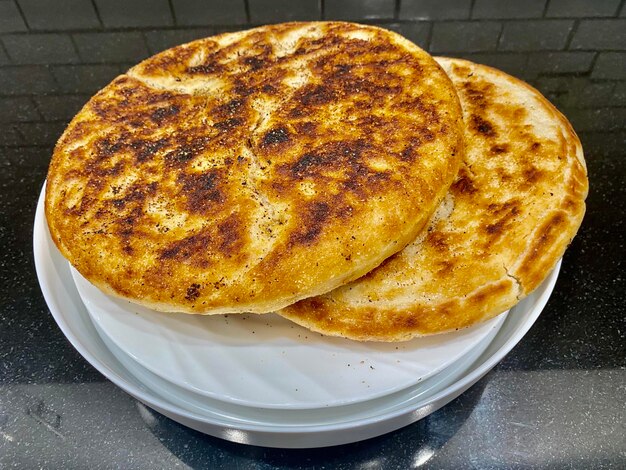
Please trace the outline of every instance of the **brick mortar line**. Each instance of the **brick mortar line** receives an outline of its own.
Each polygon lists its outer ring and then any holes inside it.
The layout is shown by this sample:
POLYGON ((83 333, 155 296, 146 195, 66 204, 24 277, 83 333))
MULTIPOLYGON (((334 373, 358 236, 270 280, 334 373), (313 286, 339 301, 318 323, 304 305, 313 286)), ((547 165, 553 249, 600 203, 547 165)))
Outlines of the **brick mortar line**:
POLYGON ((61 84, 53 72, 52 67, 48 65, 46 65, 46 69, 47 68, 50 75, 51 76, 56 89, 60 89, 61 88, 61 84))
POLYGON ((536 51, 521 51, 517 50, 513 51, 500 51, 494 50, 488 51, 489 50, 478 51, 472 51, 469 50, 465 51, 455 51, 456 53, 469 54, 489 54, 501 56, 514 56, 519 55, 517 56, 528 55, 529 53, 538 52, 536 51))
POLYGON ((9 124, 13 126, 17 125, 26 124, 52 124, 56 125, 61 124, 65 124, 69 123, 72 118, 58 120, 60 119, 50 120, 45 120, 43 117, 41 120, 35 121, 31 120, 23 121, 14 121, 4 122, 4 124, 9 124))
POLYGON ((42 121, 20 121, 23 122, 46 122, 45 118, 32 94, 30 97, 29 95, 29 100, 33 106, 35 110, 40 117, 42 121))
POLYGON ((95 0, 91 0, 91 3, 93 7, 98 21, 101 29, 104 29, 104 23, 101 17, 101 15, 96 3, 95 0))
POLYGON ((590 80, 589 77, 590 71, 584 72, 560 72, 549 71, 545 72, 539 72, 535 78, 535 79, 544 78, 572 78, 570 77, 577 78, 586 78, 590 80))
MULTIPOLYGON (((145 31, 140 31, 139 33, 141 34, 142 38, 143 41, 150 56, 147 57, 149 57, 158 53, 162 51, 160 51, 154 52, 153 54, 152 49, 150 46, 149 47, 147 35, 145 31)), ((173 46, 171 47, 176 47, 174 46, 173 46)))
POLYGON ((474 18, 474 10, 476 2, 476 0, 471 0, 469 14, 468 20, 473 20, 474 18))
MULTIPOLYGON (((564 107, 564 109, 571 110, 587 110, 608 109, 621 109, 625 107, 623 106, 603 106, 602 108, 598 108, 594 107, 591 105, 578 105, 576 106, 564 107)), ((608 133, 612 133, 616 131, 614 130, 612 131, 605 131, 608 133)), ((626 128, 621 128, 621 130, 626 131, 626 128)))
POLYGON ((23 11, 21 6, 17 0, 14 3, 26 27, 30 32, 31 28, 27 21, 26 16, 23 11))
MULTIPOLYGON (((13 63, 2 65, 0 65, 0 70, 4 68, 31 67, 37 66, 42 67, 55 67, 78 66, 117 66, 124 65, 133 66, 145 59, 138 59, 135 61, 118 61, 96 62, 83 61, 75 62, 65 62, 43 63, 13 63)), ((145 58, 151 57, 152 55, 149 51, 148 54, 145 58)))
MULTIPOLYGON (((246 24, 250 24, 251 23, 251 19, 250 8, 249 0, 244 0, 244 8, 246 19, 246 24)), ((171 2, 172 2, 172 0, 168 0, 171 2)))
POLYGON ((590 66, 589 75, 591 75, 592 74, 594 70, 600 54, 599 50, 598 52, 597 50, 593 58, 590 66))
POLYGON ((547 14, 551 0, 546 0, 546 2, 544 6, 544 8, 542 12, 541 18, 547 18, 547 14))
MULTIPOLYGON (((8 59, 10 63, 13 63, 13 60, 11 56, 9 55, 8 50, 4 44, 4 35, 0 35, 0 50, 2 50, 8 59)), ((4 66, 0 66, 1 69, 4 66)))
POLYGON ((173 1, 172 0, 168 0, 168 4, 170 12, 174 26, 178 25, 177 24, 177 20, 174 7, 173 5, 173 1))
POLYGON ((401 5, 401 0, 395 0, 394 5, 393 19, 396 21, 399 21, 400 17, 401 5))
POLYGON ((89 93, 73 93, 61 92, 59 93, 48 93, 32 94, 23 93, 19 94, 7 95, 0 94, 0 98, 17 98, 38 97, 59 97, 80 96, 88 98, 94 95, 89 93))
POLYGON ((148 56, 143 59, 150 57, 153 55, 149 46, 147 38, 145 34, 145 32, 141 31, 139 33, 143 42, 145 49, 145 50, 148 54, 148 56))
POLYGON ((613 18, 620 18, 619 16, 620 14, 623 10, 626 3, 626 0, 622 0, 619 5, 617 10, 613 18))
MULTIPOLYGON (((252 28, 269 24, 263 23, 250 22, 245 24, 211 24, 188 26, 181 26, 177 24, 173 26, 150 26, 99 28, 83 28, 58 30, 50 29, 41 29, 25 31, 19 31, 2 34, 18 35, 43 34, 91 34, 136 32, 159 31, 180 31, 198 29, 209 29, 213 28, 217 29, 230 28, 237 30, 252 28)), ((500 18, 478 19, 473 18, 467 19, 457 19, 419 20, 388 18, 372 19, 354 18, 349 21, 365 24, 416 24, 429 22, 434 23, 472 23, 491 22, 516 23, 561 21, 568 20, 572 21, 599 20, 611 21, 618 20, 626 21, 626 18, 616 17, 555 17, 545 18, 537 17, 535 18, 500 18)))
POLYGON ((82 59, 81 55, 79 52, 79 51, 75 38, 73 34, 70 34, 69 37, 75 53, 80 62, 82 59))
POLYGON ((570 49, 571 44, 575 35, 578 30, 580 23, 580 19, 579 21, 578 19, 574 21, 574 24, 567 37, 565 45, 563 50, 569 51, 570 49))
POLYGON ((54 146, 54 144, 45 145, 37 144, 33 145, 25 144, 23 145, 0 145, 0 149, 9 148, 13 149, 18 148, 33 148, 52 149, 54 146))
POLYGON ((16 133, 22 140, 22 141, 26 142, 29 140, 25 137, 27 136, 19 129, 17 125, 13 125, 12 127, 16 133))
POLYGON ((66 119, 61 119, 47 120, 43 117, 39 120, 12 121, 0 122, 0 124, 9 124, 13 125, 18 124, 59 124, 63 123, 68 124, 73 117, 66 119))
POLYGON ((434 26, 433 22, 428 22, 427 26, 428 30, 426 40, 426 45, 425 43, 424 48, 426 51, 430 51, 433 36, 434 32, 434 26))
POLYGON ((495 46, 495 50, 498 51, 500 51, 500 45, 502 38, 504 32, 505 22, 502 21, 500 24, 500 31, 499 31, 495 46))

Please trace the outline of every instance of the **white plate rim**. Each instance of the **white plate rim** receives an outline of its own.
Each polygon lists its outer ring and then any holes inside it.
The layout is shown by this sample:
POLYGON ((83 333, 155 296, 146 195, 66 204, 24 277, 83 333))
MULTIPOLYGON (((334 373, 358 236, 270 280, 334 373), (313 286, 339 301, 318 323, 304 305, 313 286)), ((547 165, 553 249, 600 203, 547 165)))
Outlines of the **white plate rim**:
POLYGON ((214 436, 237 442, 276 447, 309 448, 352 442, 393 430, 422 418, 449 402, 468 388, 488 372, 516 345, 532 326, 545 306, 555 285, 561 265, 560 260, 547 280, 531 311, 526 312, 524 321, 513 328, 512 334, 493 352, 490 346, 463 377, 428 399, 420 409, 410 407, 397 410, 393 413, 374 417, 357 423, 353 422, 333 426, 285 427, 258 426, 242 423, 237 426, 214 419, 208 419, 191 414, 130 383, 87 348, 63 317, 63 306, 58 304, 54 296, 54 286, 60 284, 61 280, 48 279, 46 261, 51 255, 45 248, 46 244, 43 236, 48 235, 43 208, 44 189, 42 189, 35 217, 35 229, 33 233, 33 246, 36 270, 43 295, 54 318, 62 332, 78 352, 97 370, 119 387, 140 401, 167 416, 190 427, 214 436), (345 430, 354 431, 349 437, 345 430), (364 429, 370 432, 363 434, 364 429))
MULTIPOLYGON (((465 356, 441 373, 426 379, 418 385, 381 397, 371 400, 338 407, 326 407, 315 409, 315 416, 312 421, 327 419, 318 415, 328 412, 332 413, 330 420, 344 419, 346 412, 352 421, 360 413, 359 407, 365 409, 368 414, 374 415, 380 412, 381 405, 389 409, 397 407, 409 402, 418 407, 421 400, 428 396, 441 387, 442 383, 449 381, 450 376, 457 377, 485 351, 499 330, 495 328, 485 340, 475 347, 465 356)), ((170 402, 184 409, 201 414, 208 410, 209 414, 213 412, 213 399, 195 394, 164 380, 157 375, 144 368, 131 357, 121 350, 100 331, 97 323, 92 324, 105 345, 122 366, 153 391, 170 402)), ((274 414, 272 419, 279 420, 286 415, 304 421, 301 415, 312 410, 308 409, 293 410, 289 409, 264 409, 274 414)), ((220 412, 233 405, 228 403, 222 403, 220 412)), ((261 408, 255 408, 243 407, 254 410, 264 410, 261 408)), ((241 406, 235 405, 240 410, 241 406)))
MULTIPOLYGON (((101 315, 106 315, 106 312, 95 313, 91 298, 86 299, 84 295, 89 295, 85 289, 96 290, 69 264, 70 271, 80 297, 93 323, 98 326, 97 330, 100 335, 106 335, 107 339, 137 363, 150 372, 175 385, 196 394, 238 405, 271 409, 315 409, 321 407, 332 407, 341 406, 368 401, 391 394, 422 383, 427 379, 443 371, 457 360, 466 355, 475 347, 491 335, 494 329, 499 329, 508 311, 486 323, 480 325, 481 336, 454 353, 452 357, 448 356, 435 367, 429 371, 409 380, 398 384, 394 387, 387 386, 376 393, 361 393, 351 398, 335 399, 334 401, 322 404, 320 400, 310 403, 303 402, 283 403, 273 396, 276 401, 271 403, 247 400, 236 398, 230 395, 225 395, 204 389, 178 377, 172 377, 157 368, 153 362, 146 363, 143 356, 139 357, 134 352, 130 352, 126 343, 122 343, 120 339, 111 335, 105 320, 101 315)), ((296 326, 295 333, 299 331, 304 335, 313 334, 302 327, 296 326)), ((132 308, 125 309, 130 316, 132 308)), ((472 334, 472 330, 465 330, 466 333, 472 334)), ((404 358, 405 362, 411 358, 404 358)), ((132 321, 136 318, 131 316, 132 321)))

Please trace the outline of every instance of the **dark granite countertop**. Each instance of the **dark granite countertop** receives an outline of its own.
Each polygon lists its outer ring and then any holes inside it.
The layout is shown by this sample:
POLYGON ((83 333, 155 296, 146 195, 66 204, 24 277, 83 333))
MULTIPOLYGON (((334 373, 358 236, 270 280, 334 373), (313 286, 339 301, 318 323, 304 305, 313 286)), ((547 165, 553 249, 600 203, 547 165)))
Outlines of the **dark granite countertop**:
POLYGON ((508 0, 325 0, 232 0, 228 2, 183 0, 144 1, 140 0, 0 0, 0 245, 0 468, 337 468, 341 469, 414 468, 626 468, 626 327, 624 246, 626 234, 626 7, 623 0, 508 0), (100 375, 69 344, 50 315, 39 288, 34 269, 31 238, 35 207, 55 140, 69 120, 91 94, 135 62, 166 47, 220 31, 246 28, 248 24, 319 18, 346 19, 384 25, 407 36, 435 54, 459 56, 498 67, 535 85, 571 120, 583 143, 590 177, 589 209, 579 233, 566 254, 557 286, 541 317, 519 345, 490 373, 459 398, 421 421, 386 435, 358 443, 319 450, 279 450, 235 444, 192 431, 146 408, 100 375))

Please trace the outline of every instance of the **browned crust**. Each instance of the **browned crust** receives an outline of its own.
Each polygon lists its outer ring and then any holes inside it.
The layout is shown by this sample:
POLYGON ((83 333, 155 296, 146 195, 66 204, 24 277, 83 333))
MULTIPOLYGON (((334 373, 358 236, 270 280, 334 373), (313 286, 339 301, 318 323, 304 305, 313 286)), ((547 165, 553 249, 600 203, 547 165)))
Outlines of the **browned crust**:
MULTIPOLYGON (((525 295, 527 295, 540 285, 570 244, 582 222, 586 210, 585 201, 588 194, 589 186, 586 166, 580 141, 568 120, 546 99, 541 94, 538 98, 542 101, 543 105, 553 113, 555 120, 562 122, 564 134, 563 153, 573 157, 570 168, 571 174, 566 184, 566 190, 561 200, 555 208, 546 216, 544 221, 533 234, 532 241, 511 273, 521 284, 525 295)), ((525 84, 528 88, 532 90, 529 85, 525 84)))
POLYGON ((467 156, 445 202, 431 222, 428 230, 413 243, 364 277, 325 295, 299 302, 282 310, 281 315, 315 331, 357 340, 399 341, 418 336, 450 331, 489 319, 511 307, 535 289, 546 277, 561 257, 582 222, 588 185, 585 165, 580 142, 567 120, 538 92, 528 85, 495 69, 458 59, 440 58, 441 62, 457 87, 465 115, 467 156))
POLYGON ((517 300, 517 285, 512 279, 502 279, 491 284, 482 287, 463 298, 452 298, 435 306, 420 304, 413 304, 405 307, 382 310, 378 308, 365 306, 353 307, 340 306, 319 297, 299 302, 281 311, 281 315, 312 330, 326 335, 343 337, 359 341, 405 341, 415 337, 454 331, 485 320, 495 311, 501 312, 507 309, 517 300))
POLYGON ((105 291, 160 310, 195 313, 268 312, 305 297, 320 294, 364 274, 413 239, 451 183, 463 153, 461 111, 453 86, 436 62, 424 52, 396 34, 377 28, 346 23, 325 22, 276 25, 199 40, 155 55, 119 77, 93 97, 69 125, 55 148, 48 176, 46 214, 53 241, 83 276, 105 291))

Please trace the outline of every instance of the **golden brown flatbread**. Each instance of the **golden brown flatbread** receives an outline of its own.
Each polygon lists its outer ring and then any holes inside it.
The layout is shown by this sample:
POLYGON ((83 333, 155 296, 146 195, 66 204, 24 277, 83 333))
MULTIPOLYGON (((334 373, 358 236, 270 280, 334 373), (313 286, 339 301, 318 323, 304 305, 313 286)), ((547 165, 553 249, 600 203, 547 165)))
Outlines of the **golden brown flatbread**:
POLYGON ((367 272, 414 239, 450 186, 463 154, 461 109, 454 88, 443 70, 429 55, 397 34, 373 27, 344 23, 324 22, 274 25, 204 39, 170 49, 144 61, 116 79, 91 99, 72 121, 55 148, 49 172, 46 196, 46 214, 53 241, 81 274, 104 291, 159 310, 195 313, 269 312, 303 298, 326 292, 367 272))
POLYGON ((540 284, 563 254, 582 221, 588 184, 582 148, 568 121, 537 91, 526 84, 495 69, 456 59, 438 58, 440 63, 452 79, 461 100, 466 126, 466 156, 455 182, 424 233, 402 251, 362 278, 322 296, 304 300, 279 312, 285 317, 318 332, 360 340, 395 341, 462 328, 493 317, 511 307, 540 284))

